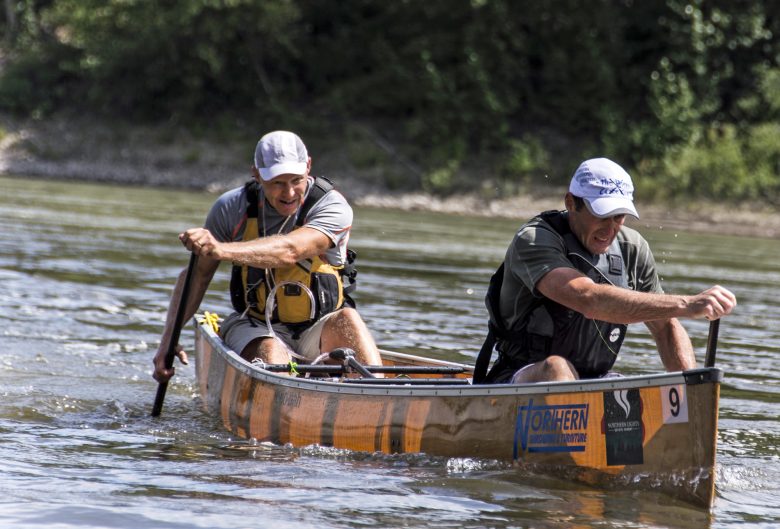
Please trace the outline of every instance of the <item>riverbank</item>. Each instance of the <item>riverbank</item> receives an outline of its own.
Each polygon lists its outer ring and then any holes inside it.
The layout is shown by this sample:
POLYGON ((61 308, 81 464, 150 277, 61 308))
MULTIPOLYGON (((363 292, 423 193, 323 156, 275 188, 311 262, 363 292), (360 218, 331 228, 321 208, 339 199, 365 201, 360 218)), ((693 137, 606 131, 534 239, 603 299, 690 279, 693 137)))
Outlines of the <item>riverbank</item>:
MULTIPOLYGON (((637 208, 641 216, 639 220, 629 219, 628 224, 637 229, 648 227, 702 233, 716 233, 728 235, 774 238, 780 237, 780 212, 762 205, 742 205, 736 206, 705 202, 693 202, 672 206, 637 201, 637 208)), ((394 195, 371 195, 358 199, 356 203, 373 207, 393 208, 403 210, 423 210, 454 214, 478 215, 523 220, 541 211, 562 208, 565 189, 550 189, 546 195, 536 194, 504 198, 487 201, 475 196, 460 196, 441 198, 421 193, 413 193, 394 195)))
MULTIPOLYGON (((22 121, 0 115, 0 174, 46 178, 68 179, 119 184, 208 190, 217 193, 240 184, 248 179, 254 142, 199 137, 184 129, 120 125, 73 120, 22 121)), ((511 197, 487 199, 477 194, 441 197, 419 192, 391 191, 381 184, 383 167, 357 168, 340 149, 324 149, 314 156, 314 173, 331 176, 351 202, 359 206, 440 212, 450 214, 488 216, 521 220, 543 210, 561 207, 565 189, 547 187, 511 197)), ((676 204, 644 203, 640 200, 636 201, 642 219, 631 223, 636 227, 659 227, 691 231, 774 238, 780 236, 780 211, 766 205, 754 204, 731 205, 708 202, 681 202, 676 204)))

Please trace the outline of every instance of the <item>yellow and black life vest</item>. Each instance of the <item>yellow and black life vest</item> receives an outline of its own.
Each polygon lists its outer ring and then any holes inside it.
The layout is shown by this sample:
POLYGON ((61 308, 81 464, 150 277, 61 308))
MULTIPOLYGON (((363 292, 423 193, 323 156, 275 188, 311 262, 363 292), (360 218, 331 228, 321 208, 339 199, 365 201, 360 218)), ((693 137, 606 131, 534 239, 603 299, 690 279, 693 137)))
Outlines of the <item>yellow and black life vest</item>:
MULTIPOLYGON (((318 256, 300 261, 291 266, 272 269, 264 269, 238 265, 233 266, 230 286, 232 303, 235 310, 240 313, 246 312, 256 319, 265 321, 270 294, 275 302, 269 315, 272 323, 299 324, 311 324, 323 316, 340 308, 345 304, 354 307, 354 302, 349 295, 356 285, 355 251, 347 249, 347 263, 342 266, 332 266, 318 256)), ((253 180, 244 185, 249 207, 242 241, 253 240, 259 237, 258 216, 258 184, 253 180)), ((333 190, 333 184, 323 177, 317 177, 310 192, 299 211, 295 229, 301 227, 308 212, 325 194, 333 190)))

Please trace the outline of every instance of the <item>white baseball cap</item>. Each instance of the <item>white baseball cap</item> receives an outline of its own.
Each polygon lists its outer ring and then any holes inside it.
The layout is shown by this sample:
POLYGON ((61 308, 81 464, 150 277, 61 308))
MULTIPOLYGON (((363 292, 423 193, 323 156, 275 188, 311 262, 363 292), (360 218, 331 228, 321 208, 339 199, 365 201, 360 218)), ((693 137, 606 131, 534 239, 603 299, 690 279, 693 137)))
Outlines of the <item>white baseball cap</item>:
POLYGON ((606 158, 594 158, 582 162, 575 172, 570 184, 569 191, 575 196, 581 197, 592 214, 600 219, 622 214, 632 215, 638 220, 639 216, 633 202, 633 194, 634 188, 630 175, 618 164, 606 158))
POLYGON ((301 175, 305 174, 308 166, 308 152, 300 137, 290 131, 274 131, 265 135, 258 141, 254 156, 255 166, 258 170, 263 180, 268 181, 282 174, 292 174, 301 175))

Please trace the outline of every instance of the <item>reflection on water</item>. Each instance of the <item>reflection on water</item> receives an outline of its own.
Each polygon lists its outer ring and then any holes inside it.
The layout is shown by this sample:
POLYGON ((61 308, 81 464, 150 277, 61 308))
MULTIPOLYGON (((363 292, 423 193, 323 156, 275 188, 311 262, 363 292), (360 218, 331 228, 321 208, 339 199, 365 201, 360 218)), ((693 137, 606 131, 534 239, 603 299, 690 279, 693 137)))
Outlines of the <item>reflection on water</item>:
MULTIPOLYGON (((169 387, 162 419, 148 417, 156 387, 151 377, 151 356, 156 348, 173 279, 188 260, 175 238, 181 229, 200 224, 214 197, 207 194, 2 178, 0 200, 0 309, 3 319, 0 359, 0 491, 0 527, 248 527, 248 520, 262 520, 262 527, 732 527, 766 527, 780 522, 776 499, 780 480, 777 355, 780 351, 780 308, 775 285, 780 284, 780 247, 776 241, 644 230, 656 253, 667 292, 695 292, 718 282, 736 291, 741 305, 721 326, 718 363, 727 373, 722 388, 718 457, 717 501, 711 514, 654 493, 593 490, 556 477, 522 474, 504 462, 352 453, 320 447, 292 449, 232 439, 217 420, 200 411, 192 367, 182 367, 169 387)), ((359 256, 359 307, 382 347, 471 363, 484 337, 486 315, 483 300, 487 280, 498 264, 519 222, 359 209, 351 242, 359 256)), ((651 338, 643 326, 633 326, 617 365, 626 373, 645 373, 661 369, 651 338)), ((227 269, 222 269, 203 309, 225 313, 227 269)), ((684 321, 702 360, 708 322, 684 321)), ((183 344, 192 344, 192 330, 183 332, 183 344)))

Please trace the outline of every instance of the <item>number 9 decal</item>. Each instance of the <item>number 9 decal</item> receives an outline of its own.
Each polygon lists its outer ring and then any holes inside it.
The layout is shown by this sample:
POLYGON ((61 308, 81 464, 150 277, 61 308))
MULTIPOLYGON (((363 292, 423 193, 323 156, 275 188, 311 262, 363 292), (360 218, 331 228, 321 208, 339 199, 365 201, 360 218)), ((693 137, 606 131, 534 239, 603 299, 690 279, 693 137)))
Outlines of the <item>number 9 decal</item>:
POLYGON ((669 390, 668 397, 670 406, 670 410, 672 417, 678 417, 680 410, 680 400, 678 391, 676 387, 671 387, 669 390))
POLYGON ((686 387, 683 383, 682 385, 666 386, 660 387, 661 399, 663 410, 664 423, 683 423, 688 422, 688 413, 686 387))

